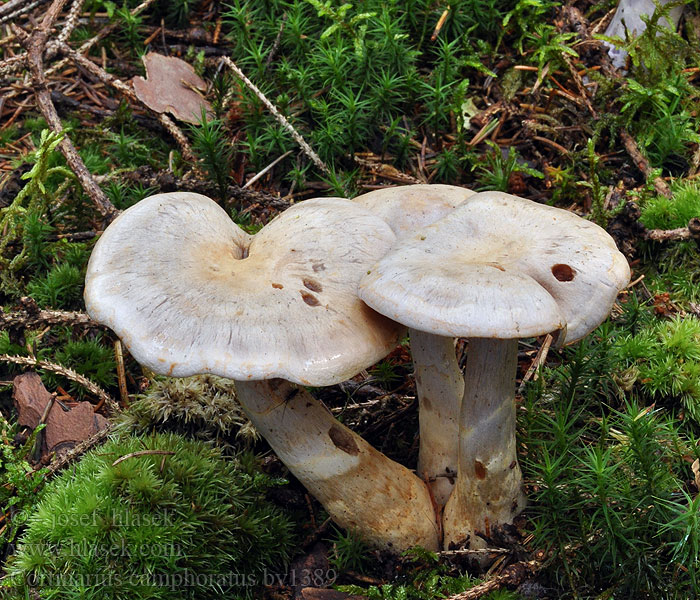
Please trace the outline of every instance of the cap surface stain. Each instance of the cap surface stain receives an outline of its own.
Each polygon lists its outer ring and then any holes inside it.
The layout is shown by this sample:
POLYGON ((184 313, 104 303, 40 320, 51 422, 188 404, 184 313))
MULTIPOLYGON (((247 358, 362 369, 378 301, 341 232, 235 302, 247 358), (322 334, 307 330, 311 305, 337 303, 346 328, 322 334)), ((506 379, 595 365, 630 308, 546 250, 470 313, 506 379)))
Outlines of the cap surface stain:
POLYGON ((553 276, 559 281, 565 282, 572 281, 575 277, 575 272, 572 267, 566 264, 554 264, 551 269, 553 276))
POLYGON ((309 278, 303 278, 303 285, 310 290, 314 292, 322 292, 323 288, 319 281, 309 278))
POLYGON ((351 434, 338 425, 332 425, 328 432, 329 437, 335 446, 344 452, 353 456, 359 454, 359 449, 351 434))
POLYGON ((322 305, 316 297, 309 293, 303 290, 300 290, 300 293, 304 302, 308 305, 313 307, 322 305))

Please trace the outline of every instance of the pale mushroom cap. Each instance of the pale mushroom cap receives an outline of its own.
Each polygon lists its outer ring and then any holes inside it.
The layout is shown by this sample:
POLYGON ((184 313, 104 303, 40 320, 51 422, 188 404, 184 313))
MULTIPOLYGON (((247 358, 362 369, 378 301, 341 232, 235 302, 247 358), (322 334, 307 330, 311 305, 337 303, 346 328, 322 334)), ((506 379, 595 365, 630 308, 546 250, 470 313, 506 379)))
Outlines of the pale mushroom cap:
POLYGON ((210 373, 234 379, 264 379, 276 377, 307 385, 326 385, 345 380, 383 357, 393 348, 400 333, 399 327, 358 300, 356 290, 359 279, 387 250, 396 239, 387 224, 346 199, 312 199, 289 208, 252 237, 240 229, 214 201, 192 192, 153 195, 124 212, 109 226, 94 248, 87 270, 85 300, 89 316, 116 331, 137 361, 160 373, 177 376, 210 373))
POLYGON ((356 197, 353 201, 363 206, 387 222, 399 238, 412 233, 442 218, 476 192, 469 189, 456 186, 437 184, 416 184, 375 190, 356 197))
POLYGON ((499 192, 485 192, 474 195, 439 221, 397 243, 360 282, 360 297, 379 312, 410 327, 442 335, 507 339, 534 336, 562 329, 559 342, 572 342, 584 336, 602 322, 610 312, 618 292, 629 282, 629 266, 612 239, 602 228, 569 212, 499 192))

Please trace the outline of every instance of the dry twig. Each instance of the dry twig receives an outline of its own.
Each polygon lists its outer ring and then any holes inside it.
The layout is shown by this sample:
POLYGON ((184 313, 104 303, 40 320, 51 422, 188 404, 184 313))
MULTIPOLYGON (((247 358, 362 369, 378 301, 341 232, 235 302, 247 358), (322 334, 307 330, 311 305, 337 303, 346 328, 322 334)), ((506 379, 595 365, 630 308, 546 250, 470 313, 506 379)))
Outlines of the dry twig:
POLYGON ((521 394, 529 380, 534 377, 534 380, 537 380, 537 371, 545 362, 550 348, 554 338, 551 334, 547 334, 532 363, 524 376, 518 389, 518 393, 521 394))
POLYGON ((502 573, 483 583, 475 586, 459 594, 447 598, 446 600, 476 600, 493 591, 501 588, 505 586, 511 587, 515 587, 521 584, 536 564, 533 560, 529 562, 520 562, 507 566, 502 573))
POLYGON ((33 2, 25 0, 11 0, 0 6, 0 24, 15 19, 20 16, 49 1, 47 0, 34 0, 33 2))
POLYGON ((126 460, 135 457, 150 455, 162 455, 164 456, 173 455, 176 453, 173 451, 169 451, 161 450, 152 449, 146 450, 136 451, 122 456, 114 461, 112 464, 113 467, 126 460))
MULTIPOLYGON (((120 21, 116 21, 104 27, 97 35, 82 44, 77 51, 79 54, 83 54, 121 25, 120 21)), ((136 16, 142 12, 156 0, 146 0, 130 11, 131 16, 136 16)), ((67 64, 68 61, 67 57, 54 65, 46 71, 46 76, 49 77, 61 69, 67 64)))
POLYGON ((81 10, 85 0, 74 0, 73 4, 72 4, 65 22, 57 38, 58 43, 63 43, 67 41, 78 23, 81 10))
MULTIPOLYGON (((27 60, 33 84, 37 105, 48 124, 51 130, 58 133, 63 131, 63 127, 51 98, 47 83, 43 62, 43 55, 47 42, 49 33, 67 0, 54 0, 40 25, 34 29, 29 37, 24 43, 27 53, 27 60)), ((87 194, 95 204, 98 210, 108 221, 118 214, 116 209, 108 198, 94 180, 68 136, 65 136, 59 147, 71 169, 87 194)))
POLYGON ((265 105, 277 120, 290 134, 317 167, 326 174, 331 174, 328 168, 298 132, 257 87, 252 83, 235 63, 229 57, 225 56, 221 59, 265 105))
MULTIPOLYGON (((51 462, 46 469, 46 473, 47 477, 54 474, 66 466, 96 445, 100 443, 106 439, 111 431, 111 426, 109 425, 104 428, 66 452, 51 462)), ((36 471, 40 470, 42 466, 37 466, 36 471)))
MULTIPOLYGON (((652 175, 652 169, 647 159, 642 154, 635 140, 625 131, 621 131, 620 136, 627 152, 639 170, 648 178, 652 175)), ((672 194, 668 184, 660 177, 654 178, 654 189, 661 195, 670 198, 672 194)))
POLYGON ((688 226, 680 228, 669 230, 652 229, 646 231, 645 236, 649 240, 662 242, 663 241, 672 241, 692 239, 700 242, 700 217, 694 217, 689 222, 688 226))
POLYGON ((16 364, 41 368, 61 375, 77 383, 82 386, 93 395, 99 398, 100 402, 107 405, 111 413, 116 414, 122 411, 119 406, 111 397, 108 393, 95 383, 84 376, 68 368, 58 364, 29 357, 12 356, 5 354, 0 355, 0 361, 9 362, 16 364))
POLYGON ((101 325, 91 319, 87 314, 81 312, 65 311, 41 310, 34 313, 27 311, 19 311, 8 313, 4 313, 0 311, 0 329, 4 330, 11 329, 31 329, 48 325, 57 325, 62 324, 74 326, 88 326, 101 327, 101 325))

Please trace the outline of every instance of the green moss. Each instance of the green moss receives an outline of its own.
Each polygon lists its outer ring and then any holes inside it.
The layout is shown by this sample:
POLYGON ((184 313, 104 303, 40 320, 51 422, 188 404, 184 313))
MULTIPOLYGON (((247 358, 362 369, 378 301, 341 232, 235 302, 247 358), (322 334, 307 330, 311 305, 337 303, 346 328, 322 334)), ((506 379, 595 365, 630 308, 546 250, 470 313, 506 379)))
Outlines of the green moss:
POLYGON ((690 470, 684 456, 692 460, 699 455, 692 436, 683 433, 684 427, 669 410, 644 406, 630 400, 620 401, 620 386, 631 387, 623 377, 610 377, 615 368, 635 364, 642 369, 650 351, 654 365, 668 367, 671 361, 661 357, 664 352, 675 361, 692 360, 698 352, 692 339, 700 328, 700 322, 684 326, 680 320, 662 322, 655 328, 641 321, 638 335, 617 339, 614 327, 606 326, 573 348, 565 350, 561 366, 545 370, 541 379, 530 386, 518 416, 524 432, 522 447, 527 449, 522 464, 526 480, 531 482, 528 513, 533 540, 531 548, 546 552, 548 559, 545 568, 554 583, 581 598, 599 598, 604 591, 609 598, 656 598, 679 599, 696 596, 700 591, 691 559, 688 570, 679 570, 672 556, 687 557, 698 544, 700 531, 691 519, 692 501, 678 492, 683 489, 690 470), (629 357, 626 362, 618 356, 620 352, 629 357))
POLYGON ((83 286, 83 276, 80 270, 76 267, 67 263, 54 265, 45 276, 34 279, 28 283, 27 288, 29 295, 36 300, 39 306, 46 307, 69 309, 75 309, 79 304, 82 298, 83 286))
POLYGON ((292 547, 291 524, 281 511, 264 500, 265 491, 275 482, 258 472, 241 470, 241 464, 224 460, 217 451, 199 442, 188 441, 174 434, 116 439, 86 455, 76 466, 48 484, 43 497, 33 513, 17 553, 8 565, 10 598, 22 598, 33 589, 46 599, 150 599, 252 598, 265 573, 287 560, 292 547))
POLYGON ((696 421, 700 421, 700 319, 689 316, 654 322, 641 329, 637 334, 620 337, 615 346, 616 351, 627 367, 627 379, 636 380, 639 386, 654 400, 673 398, 679 399, 696 421))
MULTIPOLYGON (((102 387, 108 388, 116 384, 116 367, 113 350, 109 341, 102 341, 102 335, 97 335, 94 339, 76 340, 70 340, 70 329, 64 333, 66 341, 61 344, 52 356, 50 360, 84 375, 102 387)), ((72 394, 80 398, 84 395, 85 391, 83 387, 50 372, 45 372, 44 380, 49 389, 54 389, 57 384, 61 385, 72 394)))
POLYGON ((670 199, 659 195, 648 200, 643 207, 640 221, 649 229, 673 229, 687 226, 691 218, 700 217, 700 185, 694 182, 681 182, 674 185, 672 189, 673 194, 670 199))
POLYGON ((235 437, 251 443, 258 435, 244 414, 236 398, 235 386, 231 380, 211 375, 200 375, 186 378, 159 378, 154 380, 146 393, 138 397, 121 417, 122 425, 140 434, 157 430, 175 432, 205 441, 214 442, 221 447, 230 448, 235 437))

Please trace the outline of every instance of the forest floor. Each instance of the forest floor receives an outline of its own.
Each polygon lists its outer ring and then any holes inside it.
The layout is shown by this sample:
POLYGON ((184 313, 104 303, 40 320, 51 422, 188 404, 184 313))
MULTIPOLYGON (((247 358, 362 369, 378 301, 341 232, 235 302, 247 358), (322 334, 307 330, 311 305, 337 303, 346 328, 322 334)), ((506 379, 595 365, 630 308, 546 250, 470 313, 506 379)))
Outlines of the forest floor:
MULTIPOLYGON (((555 350, 546 337, 521 342, 518 360, 518 448, 529 506, 509 532, 488 539, 488 570, 467 549, 394 557, 373 551, 352 533, 338 530, 295 480, 270 486, 265 497, 292 518, 298 549, 256 597, 333 599, 352 594, 387 600, 444 598, 689 598, 700 594, 700 173, 700 1, 686 1, 678 32, 660 26, 658 9, 641 37, 615 42, 629 53, 626 69, 615 69, 600 37, 615 8, 615 2, 531 0, 407 0, 403 2, 294 0, 128 0, 120 5, 108 0, 10 0, 0 6, 0 468, 0 575, 13 563, 39 499, 47 497, 56 474, 80 462, 81 453, 104 442, 108 429, 96 433, 96 420, 70 422, 52 438, 25 425, 34 409, 34 426, 47 417, 31 407, 43 393, 69 410, 88 400, 107 423, 138 432, 172 432, 212 442, 231 461, 244 448, 265 456, 255 464, 273 479, 288 474, 231 403, 223 383, 195 380, 181 386, 141 368, 111 331, 88 319, 82 299, 85 270, 93 245, 115 215, 152 194, 174 190, 200 192, 215 200, 250 234, 291 205, 319 195, 349 197, 390 186, 433 182, 506 192, 573 212, 607 229, 632 265, 632 283, 621 292, 610 319, 577 345, 555 350), (145 60, 149 53, 177 58, 191 66, 169 81, 174 65, 149 64, 150 90, 145 90, 145 60), (61 446, 78 448, 62 458, 51 451, 61 446), (343 592, 317 589, 331 584, 346 585, 343 592), (15 378, 34 369, 41 380, 15 378)), ((395 461, 414 466, 418 451, 417 407, 409 346, 404 343, 377 365, 344 384, 314 391, 343 421, 395 461)), ((186 598, 193 590, 171 590, 117 597, 186 598)), ((43 598, 92 597, 86 590, 46 589, 43 598)), ((456 348, 463 366, 468 348, 462 340, 456 348)))

